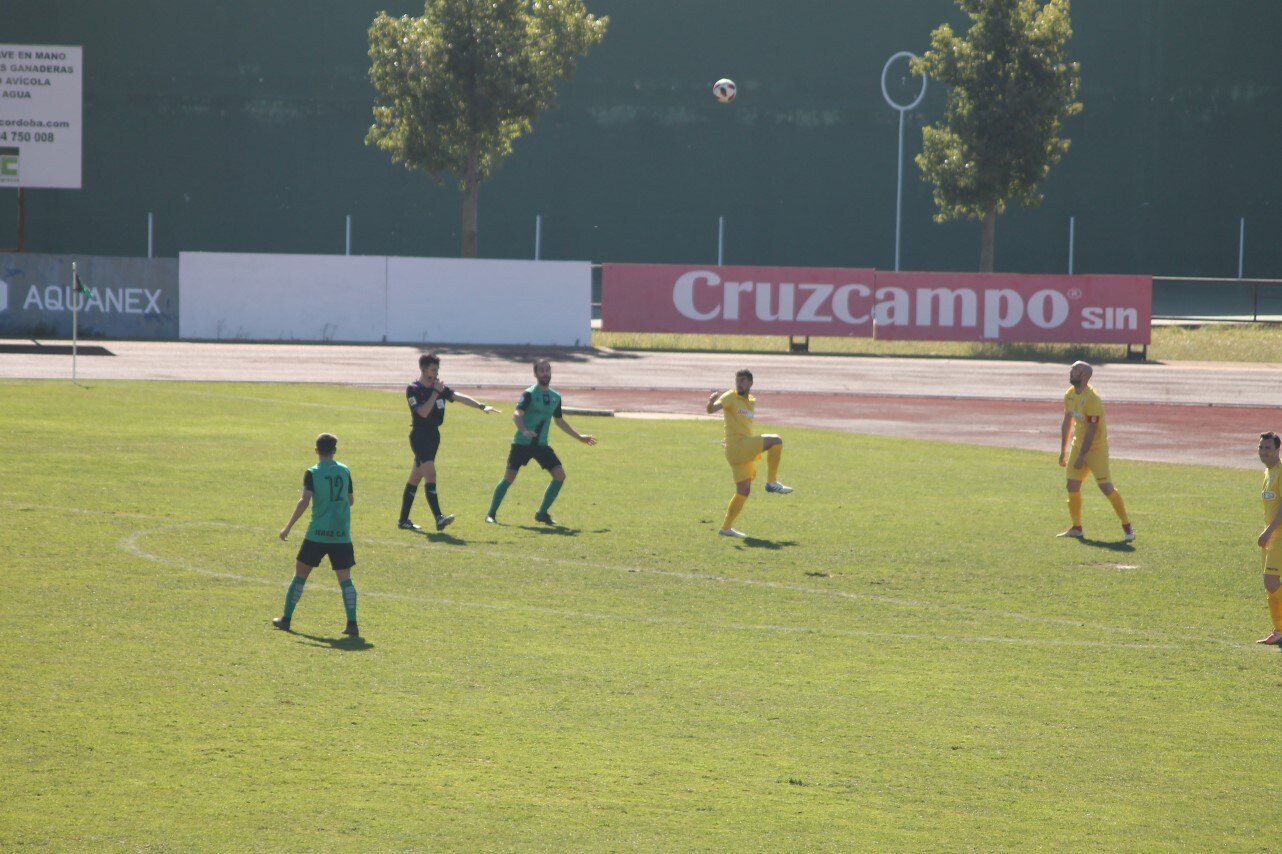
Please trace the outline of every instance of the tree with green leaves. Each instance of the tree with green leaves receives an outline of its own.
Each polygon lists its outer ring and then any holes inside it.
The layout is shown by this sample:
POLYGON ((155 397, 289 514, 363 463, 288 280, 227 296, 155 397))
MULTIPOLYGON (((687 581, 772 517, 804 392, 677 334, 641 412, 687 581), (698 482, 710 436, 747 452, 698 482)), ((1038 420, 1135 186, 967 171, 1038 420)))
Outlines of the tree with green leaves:
POLYGON ((1082 105, 1076 100, 1080 85, 1080 65, 1066 62, 1066 45, 1072 35, 1069 0, 954 0, 972 21, 966 37, 958 37, 947 23, 932 31, 930 51, 912 63, 913 73, 926 73, 950 87, 944 122, 923 128, 923 152, 915 158, 925 180, 935 184, 936 222, 972 217, 983 221, 980 272, 993 272, 995 220, 1011 200, 1032 208, 1043 200, 1037 187, 1070 146, 1070 141, 1059 137, 1065 120, 1081 111, 1082 105))
POLYGON ((477 257, 479 187, 511 152, 514 141, 531 130, 536 116, 555 105, 555 83, 571 78, 578 58, 603 38, 609 21, 589 14, 581 0, 426 0, 422 17, 392 17, 380 11, 369 28, 370 79, 378 93, 373 110, 374 122, 366 135, 366 144, 376 145, 409 170, 424 172, 441 183, 446 172, 457 178, 463 194, 462 256, 477 257))

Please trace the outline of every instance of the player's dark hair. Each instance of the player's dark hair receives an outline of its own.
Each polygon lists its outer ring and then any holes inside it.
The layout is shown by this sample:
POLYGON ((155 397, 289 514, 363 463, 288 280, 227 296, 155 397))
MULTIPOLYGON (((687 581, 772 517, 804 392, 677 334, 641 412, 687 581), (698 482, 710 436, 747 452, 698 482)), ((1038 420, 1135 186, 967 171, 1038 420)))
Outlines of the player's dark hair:
POLYGON ((316 449, 321 455, 332 457, 336 451, 338 440, 336 435, 329 433, 322 433, 317 436, 315 445, 316 449))
POLYGON ((440 358, 434 353, 425 353, 420 356, 418 361, 420 370, 424 370, 430 365, 435 365, 439 366, 440 362, 440 358))
POLYGON ((1268 440, 1272 442, 1274 448, 1277 449, 1282 446, 1282 437, 1277 432, 1269 431, 1260 434, 1261 440, 1268 440))
POLYGON ((742 369, 737 371, 735 376, 737 381, 741 377, 745 377, 751 381, 753 380, 753 376, 751 371, 747 369, 742 369))

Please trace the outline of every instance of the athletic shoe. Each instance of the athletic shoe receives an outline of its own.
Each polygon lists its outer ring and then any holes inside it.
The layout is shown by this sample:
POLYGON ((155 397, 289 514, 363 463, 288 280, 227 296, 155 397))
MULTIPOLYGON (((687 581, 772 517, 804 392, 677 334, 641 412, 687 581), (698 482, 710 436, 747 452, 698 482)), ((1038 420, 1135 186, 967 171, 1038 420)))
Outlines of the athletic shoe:
POLYGON ((360 632, 357 623, 353 621, 349 621, 343 631, 344 634, 351 636, 359 636, 360 632))
POLYGON ((443 531, 448 526, 455 521, 455 515, 441 515, 436 520, 436 527, 438 531, 443 531))
POLYGON ((719 534, 722 536, 736 538, 747 538, 746 534, 735 529, 731 528, 719 529, 719 534))
POLYGON ((1123 525, 1124 535, 1124 542, 1131 542, 1135 541, 1136 535, 1132 524, 1128 523, 1128 524, 1123 525))
POLYGON ((793 488, 782 484, 781 482, 775 481, 766 484, 765 488, 768 493, 781 494, 787 494, 793 492, 793 488))
POLYGON ((273 626, 278 629, 284 631, 290 631, 291 619, 282 616, 273 619, 272 622, 273 626))
POLYGON ((1080 539, 1084 537, 1083 528, 1075 526, 1055 535, 1060 538, 1076 538, 1080 539))
POLYGON ((1282 645, 1282 632, 1275 629, 1268 636, 1256 641, 1257 644, 1274 645, 1282 645))
POLYGON ((555 526, 559 524, 551 517, 549 513, 536 513, 534 517, 535 521, 548 525, 555 526))
POLYGON ((487 515, 485 518, 485 522, 491 524, 497 524, 497 519, 495 515, 487 515))
POLYGON ((408 519, 399 520, 398 527, 399 529, 404 530, 420 531, 422 528, 408 519))

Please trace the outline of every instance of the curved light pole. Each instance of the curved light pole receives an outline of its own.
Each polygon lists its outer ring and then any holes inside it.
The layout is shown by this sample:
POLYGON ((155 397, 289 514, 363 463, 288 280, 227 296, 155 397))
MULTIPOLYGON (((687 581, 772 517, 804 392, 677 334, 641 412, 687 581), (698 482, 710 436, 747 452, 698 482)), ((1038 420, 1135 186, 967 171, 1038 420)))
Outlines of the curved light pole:
POLYGON ((902 186, 904 129, 905 113, 917 107, 926 93, 927 77, 923 72, 920 92, 912 102, 906 105, 897 104, 889 94, 886 83, 887 75, 891 65, 899 58, 917 59, 916 55, 906 51, 901 51, 892 55, 884 65, 881 77, 881 86, 883 97, 890 106, 899 112, 898 161, 895 243, 895 272, 900 270, 900 229, 902 205, 902 186))

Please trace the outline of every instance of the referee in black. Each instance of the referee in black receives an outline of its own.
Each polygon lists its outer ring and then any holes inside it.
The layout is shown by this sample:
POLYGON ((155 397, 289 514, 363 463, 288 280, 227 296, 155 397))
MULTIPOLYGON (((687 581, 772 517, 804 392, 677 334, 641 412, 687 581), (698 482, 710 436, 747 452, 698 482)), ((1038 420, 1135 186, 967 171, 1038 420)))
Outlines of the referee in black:
POLYGON ((420 377, 406 388, 407 402, 412 415, 412 427, 409 439, 414 457, 412 470, 404 491, 398 528, 405 530, 422 530, 409 517, 420 483, 426 480, 426 496, 434 518, 437 531, 441 531, 455 520, 455 516, 445 514, 441 511, 437 489, 435 459, 440 443, 440 427, 443 422, 446 402, 461 402, 478 409, 487 414, 500 411, 449 388, 439 379, 440 359, 434 352, 419 356, 420 377))

